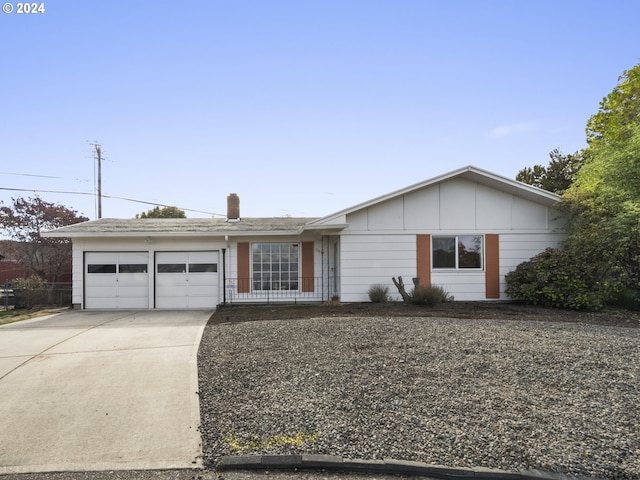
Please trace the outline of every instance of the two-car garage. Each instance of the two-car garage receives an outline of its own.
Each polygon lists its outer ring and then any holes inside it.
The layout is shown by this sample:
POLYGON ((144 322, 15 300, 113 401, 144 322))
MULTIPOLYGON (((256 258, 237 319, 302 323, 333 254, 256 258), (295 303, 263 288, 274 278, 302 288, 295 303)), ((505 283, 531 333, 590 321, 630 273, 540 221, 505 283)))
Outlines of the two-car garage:
POLYGON ((133 251, 131 252, 84 252, 84 308, 103 309, 139 309, 158 308, 162 309, 207 308, 215 308, 219 302, 219 274, 218 269, 219 251, 191 251, 187 252, 159 251, 133 251))

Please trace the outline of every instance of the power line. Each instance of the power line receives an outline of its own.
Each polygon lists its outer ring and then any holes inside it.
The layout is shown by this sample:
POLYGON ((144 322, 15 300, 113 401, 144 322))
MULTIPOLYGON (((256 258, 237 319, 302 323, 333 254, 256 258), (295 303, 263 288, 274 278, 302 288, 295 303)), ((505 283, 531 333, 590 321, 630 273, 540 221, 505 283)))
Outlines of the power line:
POLYGON ((7 175, 19 176, 32 177, 44 178, 59 179, 63 179, 63 177, 45 175, 29 174, 20 173, 4 172, 0 172, 0 174, 7 175))
MULTIPOLYGON (((140 200, 123 197, 102 194, 102 197, 107 198, 120 200, 162 207, 174 207, 183 210, 197 213, 201 213, 213 216, 218 216, 225 217, 225 215, 223 214, 179 207, 172 205, 167 205, 159 203, 140 200)), ((56 190, 28 189, 0 187, 0 190, 40 193, 69 194, 76 195, 95 196, 95 193, 85 192, 60 191, 56 190)))
MULTIPOLYGON (((0 175, 4 175, 19 176, 25 177, 46 178, 50 179, 71 180, 64 177, 48 175, 30 174, 25 173, 7 172, 0 172, 0 175)), ((86 182, 91 181, 88 179, 76 178, 72 180, 74 180, 77 182, 86 182)))

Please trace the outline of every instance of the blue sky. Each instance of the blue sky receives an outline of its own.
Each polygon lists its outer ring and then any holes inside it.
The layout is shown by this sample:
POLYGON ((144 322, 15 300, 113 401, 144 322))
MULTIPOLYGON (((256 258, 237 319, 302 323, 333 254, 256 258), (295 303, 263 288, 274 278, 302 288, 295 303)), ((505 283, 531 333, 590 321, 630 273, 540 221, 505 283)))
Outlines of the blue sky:
MULTIPOLYGON (((224 0, 197 1, 47 0, 44 14, 0 14, 0 113, 0 188, 95 192, 95 164, 91 142, 100 142, 104 154, 102 190, 105 194, 224 215, 228 192, 240 195, 242 216, 322 216, 470 164, 513 179, 522 167, 548 163, 548 153, 556 147, 568 154, 585 147, 584 125, 624 71, 640 62, 640 1, 553 1, 375 0, 224 0)), ((43 199, 73 208, 94 220, 97 204, 93 196, 39 193, 43 199)), ((114 199, 103 199, 103 217, 131 217, 153 206, 114 199)), ((0 190, 1 201, 34 193, 0 190)), ((187 211, 189 217, 209 215, 187 211)))

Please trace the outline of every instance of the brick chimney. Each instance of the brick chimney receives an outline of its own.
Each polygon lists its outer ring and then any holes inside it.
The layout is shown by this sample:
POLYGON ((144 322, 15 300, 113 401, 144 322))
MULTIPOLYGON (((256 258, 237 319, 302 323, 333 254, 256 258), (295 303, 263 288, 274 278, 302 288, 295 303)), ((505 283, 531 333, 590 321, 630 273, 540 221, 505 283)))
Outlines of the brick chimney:
POLYGON ((227 221, 240 221, 240 199, 236 193, 232 193, 227 196, 227 221))

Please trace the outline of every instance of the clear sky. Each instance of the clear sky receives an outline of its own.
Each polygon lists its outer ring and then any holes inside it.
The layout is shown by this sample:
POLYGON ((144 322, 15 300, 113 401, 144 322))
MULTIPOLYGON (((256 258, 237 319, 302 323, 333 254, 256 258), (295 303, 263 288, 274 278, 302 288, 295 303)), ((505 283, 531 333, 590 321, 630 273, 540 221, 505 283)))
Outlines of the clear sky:
MULTIPOLYGON (((224 214, 228 192, 240 195, 242 216, 322 216, 470 164, 513 179, 522 167, 547 163, 554 147, 571 154, 585 146, 585 124, 623 72, 640 62, 640 1, 484 0, 186 0, 44 0, 45 13, 17 14, 18 2, 10 1, 13 13, 0 13, 0 187, 95 193, 95 164, 92 143, 98 141, 103 149, 102 190, 107 195, 224 214)), ((43 199, 70 207, 91 218, 96 218, 96 199, 89 195, 38 193, 43 199)), ((154 206, 104 198, 103 217, 129 218, 154 206)), ((7 204, 12 197, 34 194, 0 190, 0 199, 7 204)), ((191 218, 208 214, 187 212, 191 218)))

